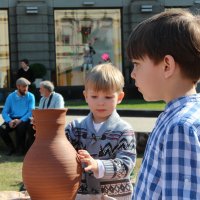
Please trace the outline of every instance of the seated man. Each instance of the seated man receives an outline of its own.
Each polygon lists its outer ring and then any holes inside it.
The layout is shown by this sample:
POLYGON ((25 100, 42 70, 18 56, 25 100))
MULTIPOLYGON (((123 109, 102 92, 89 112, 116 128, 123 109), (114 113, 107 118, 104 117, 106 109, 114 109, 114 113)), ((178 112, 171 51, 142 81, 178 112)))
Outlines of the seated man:
POLYGON ((40 93, 42 97, 40 100, 39 105, 39 109, 41 109, 64 108, 64 100, 61 94, 54 92, 54 86, 52 82, 45 80, 47 81, 44 81, 40 82, 40 93))
MULTIPOLYGON (((64 108, 64 100, 61 94, 54 92, 54 86, 52 82, 45 80, 47 81, 44 81, 40 82, 40 93, 42 97, 41 98, 39 104, 39 109, 55 109, 64 108)), ((35 131, 33 127, 30 127, 29 131, 28 129, 27 149, 31 148, 30 147, 33 143, 35 139, 34 134, 35 136, 35 131)))
MULTIPOLYGON (((41 98, 39 104, 39 109, 57 109, 64 108, 64 100, 61 94, 54 92, 54 86, 52 82, 45 80, 47 81, 44 81, 40 82, 40 93, 42 97, 41 98)), ((30 127, 30 128, 28 131, 28 136, 27 145, 29 149, 33 143, 35 139, 35 132, 34 127, 30 127)), ((20 191, 22 191, 26 190, 23 183, 22 184, 20 188, 20 191)))
POLYGON ((28 86, 29 88, 30 83, 27 79, 23 78, 19 78, 18 80, 17 78, 16 84, 17 90, 8 95, 2 112, 2 116, 4 120, 4 122, 0 127, 0 135, 3 140, 8 147, 8 150, 7 155, 11 155, 16 152, 20 155, 24 154, 26 150, 25 148, 26 132, 28 127, 30 123, 30 119, 29 119, 32 115, 32 111, 35 107, 35 98, 33 94, 28 91, 28 86), (12 131, 15 130, 16 136, 16 149, 13 142, 9 134, 12 131))

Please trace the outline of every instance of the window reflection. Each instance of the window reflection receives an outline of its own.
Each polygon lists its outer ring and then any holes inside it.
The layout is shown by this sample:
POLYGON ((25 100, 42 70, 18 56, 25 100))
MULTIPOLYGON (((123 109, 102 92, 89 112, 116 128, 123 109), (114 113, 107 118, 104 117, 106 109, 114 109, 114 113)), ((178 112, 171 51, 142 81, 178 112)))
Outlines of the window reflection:
POLYGON ((56 49, 56 56, 57 86, 68 86, 83 85, 85 73, 95 65, 104 62, 103 58, 106 56, 101 56, 106 54, 113 63, 121 69, 122 65, 121 50, 121 28, 120 9, 89 9, 87 10, 55 10, 55 27, 56 49))
POLYGON ((0 37, 0 88, 5 88, 9 86, 10 85, 8 85, 10 81, 9 80, 9 50, 8 33, 8 21, 7 10, 0 10, 0 28, 1 32, 0 37))

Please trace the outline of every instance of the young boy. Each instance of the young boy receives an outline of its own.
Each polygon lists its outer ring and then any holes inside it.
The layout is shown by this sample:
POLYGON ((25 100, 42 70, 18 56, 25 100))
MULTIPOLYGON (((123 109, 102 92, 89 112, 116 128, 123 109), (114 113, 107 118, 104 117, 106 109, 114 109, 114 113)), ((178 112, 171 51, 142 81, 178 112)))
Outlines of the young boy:
POLYGON ((148 101, 155 101, 164 100, 167 104, 165 110, 158 118, 155 126, 149 138, 137 182, 134 191, 133 199, 141 200, 174 199, 200 199, 200 95, 196 93, 195 86, 200 77, 200 18, 186 11, 172 10, 154 16, 139 24, 132 32, 129 39, 127 48, 128 56, 134 65, 134 68, 131 74, 132 78, 135 79, 135 84, 143 95, 144 99, 148 101))
POLYGON ((130 174, 135 166, 136 156, 136 143, 134 133, 131 126, 120 118, 116 111, 116 107, 122 100, 124 96, 123 88, 124 84, 124 79, 122 73, 110 63, 98 65, 86 74, 84 95, 91 112, 89 114, 84 120, 75 120, 66 127, 66 134, 69 140, 78 152, 80 159, 84 166, 84 171, 79 191, 76 200, 105 199, 130 200, 132 196, 132 186, 130 178, 130 174))

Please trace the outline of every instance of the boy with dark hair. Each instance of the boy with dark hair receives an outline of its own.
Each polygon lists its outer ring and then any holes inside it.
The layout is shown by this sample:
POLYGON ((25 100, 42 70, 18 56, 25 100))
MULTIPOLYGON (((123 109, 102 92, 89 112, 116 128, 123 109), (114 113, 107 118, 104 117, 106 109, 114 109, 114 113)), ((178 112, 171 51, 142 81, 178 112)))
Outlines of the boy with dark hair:
POLYGON ((195 87, 200 77, 200 20, 199 16, 195 16, 187 11, 181 10, 171 10, 156 15, 142 22, 134 29, 129 38, 127 49, 128 56, 134 65, 134 68, 131 74, 132 78, 135 79, 135 83, 145 100, 150 101, 157 101, 162 100, 167 103, 165 110, 158 118, 155 126, 149 138, 137 182, 135 186, 133 199, 136 200, 177 199, 200 199, 200 102, 200 95, 196 93, 195 87))

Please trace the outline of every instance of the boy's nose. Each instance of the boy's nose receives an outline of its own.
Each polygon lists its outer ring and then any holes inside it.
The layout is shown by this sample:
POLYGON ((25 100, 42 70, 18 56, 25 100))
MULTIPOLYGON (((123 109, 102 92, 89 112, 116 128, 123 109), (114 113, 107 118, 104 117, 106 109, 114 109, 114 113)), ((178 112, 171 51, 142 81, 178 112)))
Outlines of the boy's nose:
POLYGON ((134 68, 133 69, 131 73, 131 78, 134 79, 136 78, 136 76, 134 68))
POLYGON ((99 99, 98 102, 99 105, 104 105, 104 99, 99 99))

